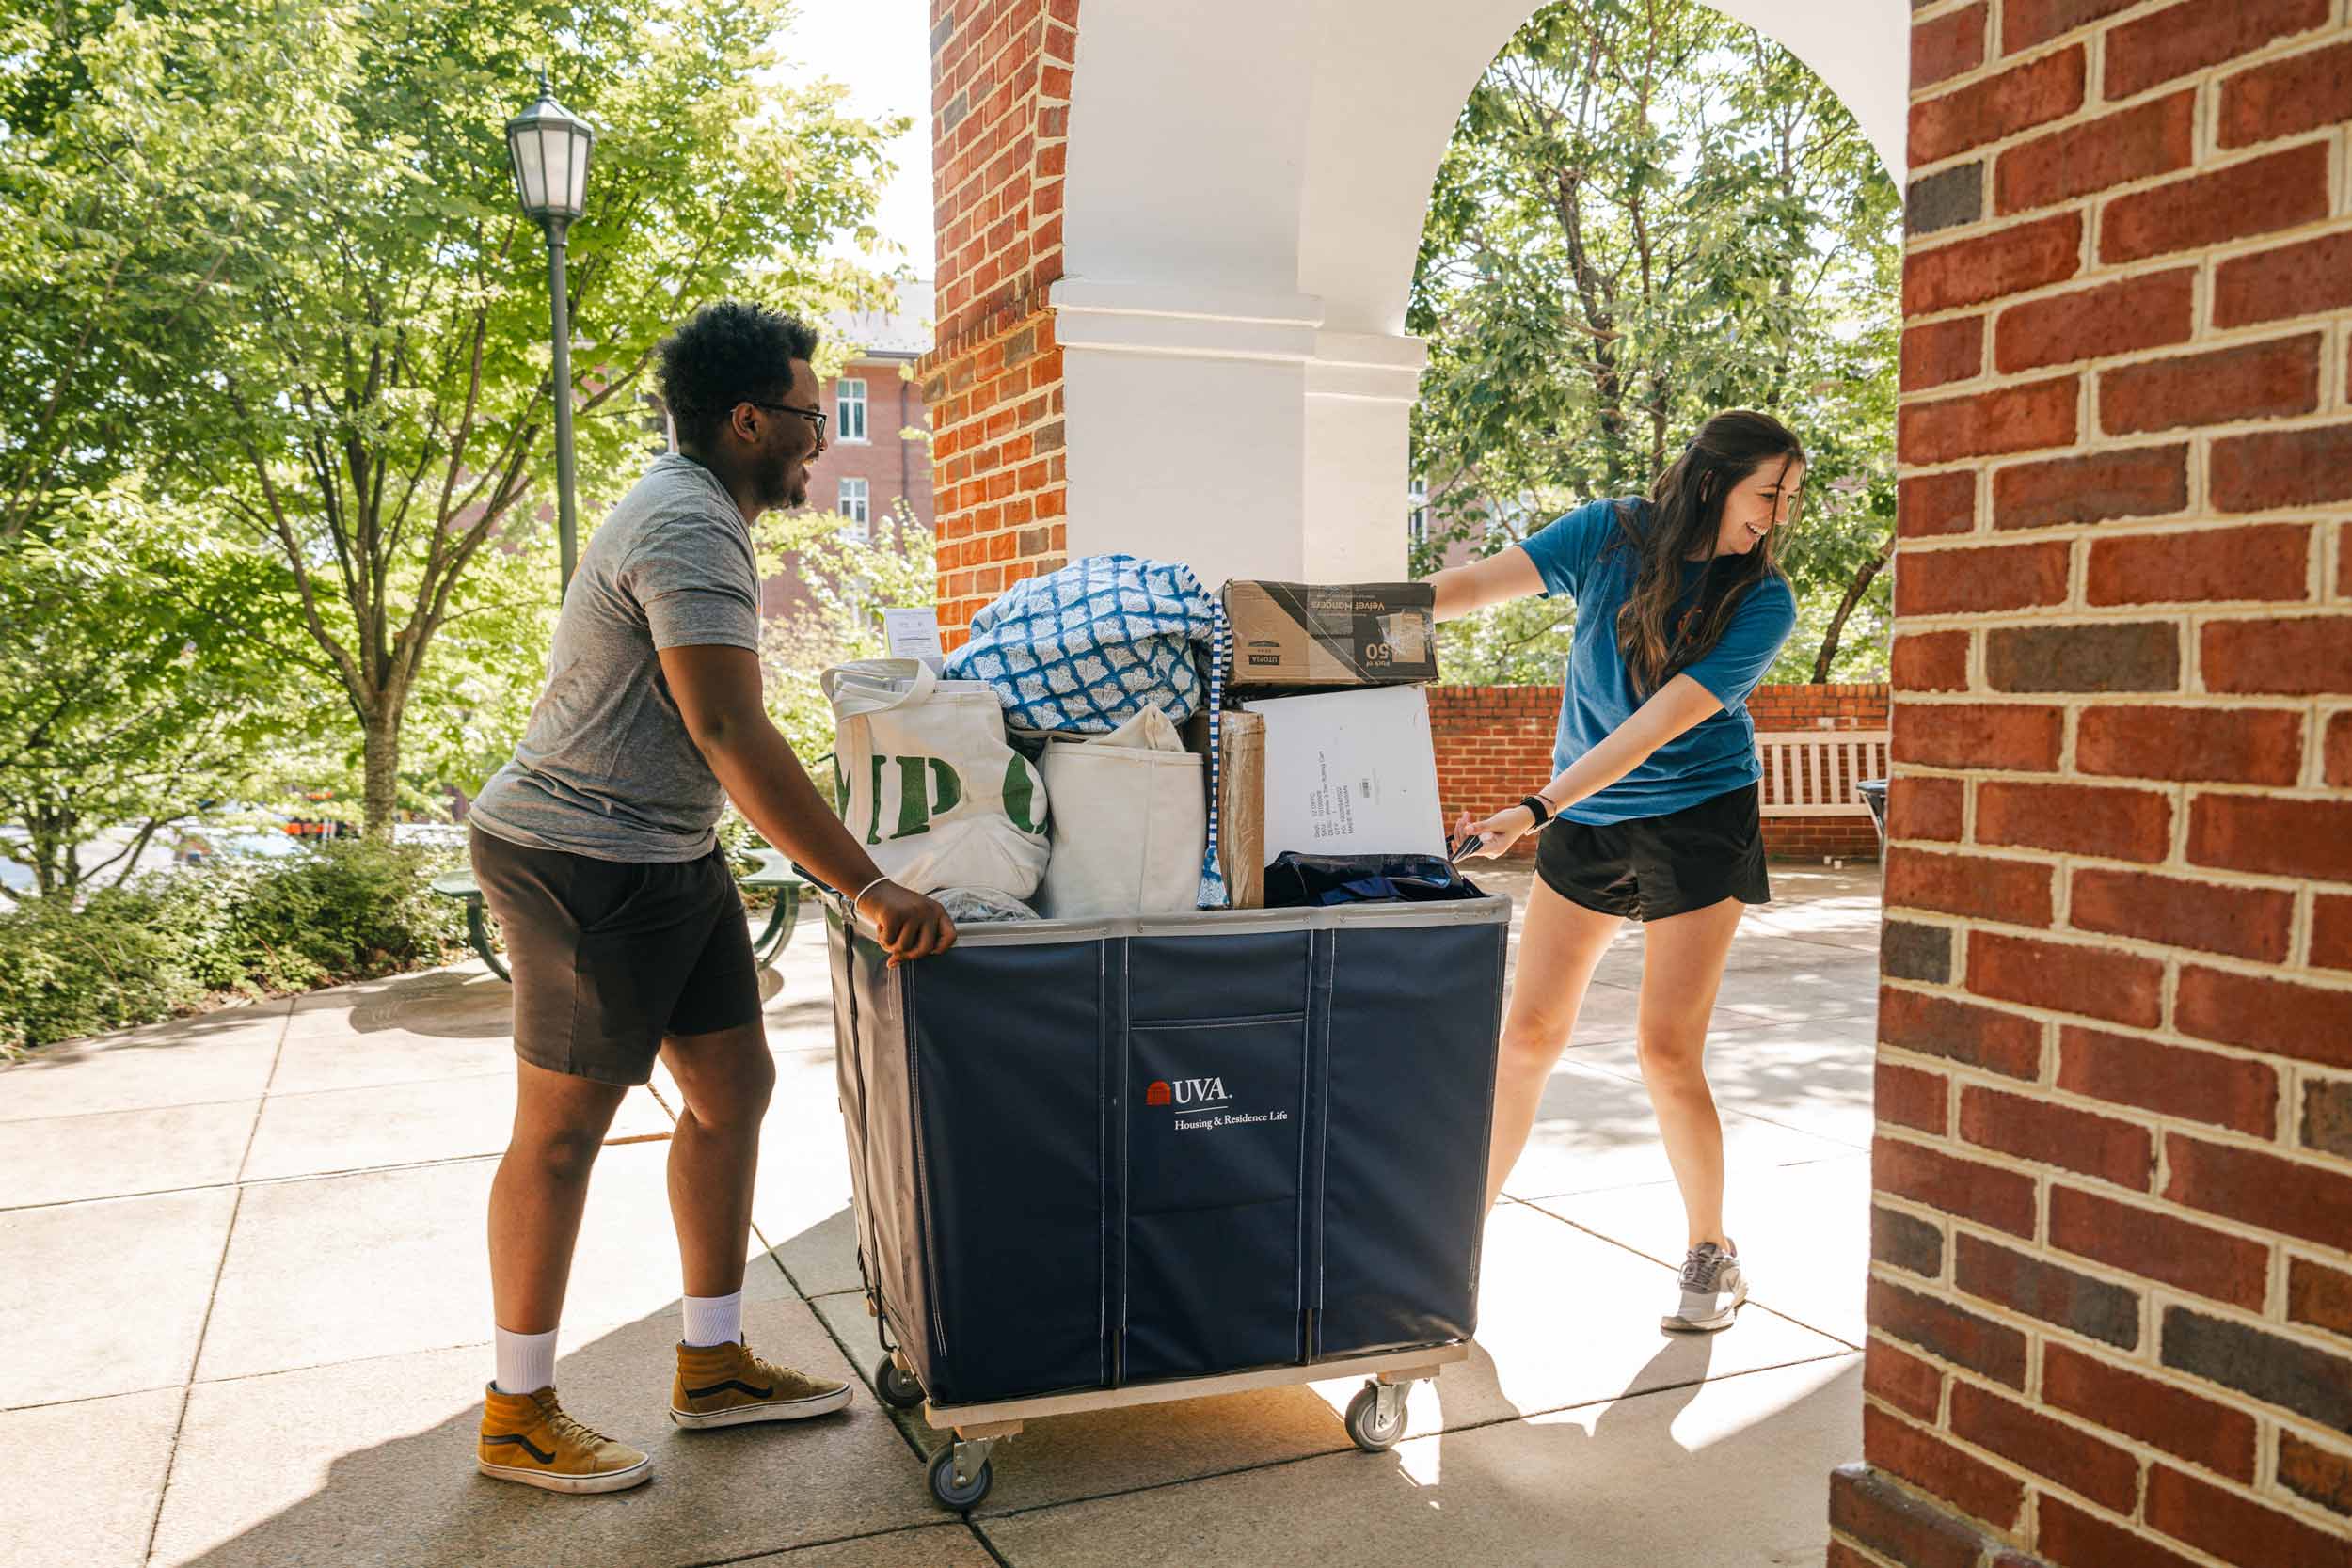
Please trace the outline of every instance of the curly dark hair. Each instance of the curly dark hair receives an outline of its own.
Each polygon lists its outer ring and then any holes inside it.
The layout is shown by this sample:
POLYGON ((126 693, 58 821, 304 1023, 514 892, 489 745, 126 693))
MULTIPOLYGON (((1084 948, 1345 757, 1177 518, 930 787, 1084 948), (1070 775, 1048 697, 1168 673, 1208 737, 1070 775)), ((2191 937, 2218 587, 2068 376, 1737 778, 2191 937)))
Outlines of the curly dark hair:
POLYGON ((778 401, 790 385, 790 361, 811 359, 818 344, 817 330, 791 315, 751 302, 725 299, 703 306, 658 346, 660 390, 683 444, 702 446, 710 440, 739 402, 778 401))

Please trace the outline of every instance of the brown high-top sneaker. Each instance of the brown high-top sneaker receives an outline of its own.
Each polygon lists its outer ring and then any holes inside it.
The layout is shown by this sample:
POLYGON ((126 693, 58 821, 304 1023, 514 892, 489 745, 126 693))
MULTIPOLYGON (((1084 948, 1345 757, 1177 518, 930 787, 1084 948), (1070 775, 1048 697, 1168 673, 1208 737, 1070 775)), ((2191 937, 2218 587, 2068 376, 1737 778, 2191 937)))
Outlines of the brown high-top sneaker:
POLYGON ((677 1345, 677 1373, 674 1383, 671 1418, 679 1427, 693 1428, 798 1419, 839 1411, 850 1402, 851 1387, 845 1382, 815 1377, 760 1359, 741 1341, 708 1347, 677 1345))
POLYGON ((485 1475, 558 1492, 602 1493, 632 1487, 651 1479, 650 1456, 581 1425, 562 1410, 552 1386, 528 1394, 506 1394, 492 1385, 486 1388, 478 1446, 477 1466, 485 1475))

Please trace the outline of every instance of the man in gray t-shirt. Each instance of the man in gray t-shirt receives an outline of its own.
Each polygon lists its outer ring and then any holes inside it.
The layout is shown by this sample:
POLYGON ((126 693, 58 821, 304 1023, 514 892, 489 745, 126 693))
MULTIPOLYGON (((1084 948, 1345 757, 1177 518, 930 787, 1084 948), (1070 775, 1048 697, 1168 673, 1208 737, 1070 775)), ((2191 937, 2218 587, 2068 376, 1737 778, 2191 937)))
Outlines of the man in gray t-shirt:
POLYGON ((713 830, 730 798, 765 837, 868 915, 896 964, 946 950, 955 928, 936 902, 887 881, 832 812, 764 711, 758 659, 758 583, 749 525, 767 508, 805 503, 808 466, 825 450, 809 328, 758 306, 728 302, 704 308, 660 347, 660 381, 679 450, 658 459, 596 533, 564 596, 544 689, 515 758, 485 785, 469 815, 472 864, 510 953, 518 1080, 515 1131, 491 1189, 489 1227, 497 1367, 482 1417, 476 1464, 485 1474, 566 1494, 620 1490, 650 1478, 650 1458, 572 1420, 555 1401, 556 1328, 594 1158, 622 1098, 663 1059, 684 1101, 669 1151, 669 1187, 683 1271, 684 1325, 670 1397, 671 1420, 686 1428, 803 1418, 843 1409, 850 1386, 755 1357, 743 1342, 741 1292, 759 1127, 774 1080, 744 912, 713 830))
POLYGON ((689 644, 758 650, 758 584, 749 528, 712 468, 679 452, 660 456, 595 532, 567 591, 548 669, 548 682, 514 759, 490 779, 470 810, 472 822, 507 843, 618 862, 676 862, 699 859, 711 851, 725 792, 688 735, 657 657, 660 649, 689 644))

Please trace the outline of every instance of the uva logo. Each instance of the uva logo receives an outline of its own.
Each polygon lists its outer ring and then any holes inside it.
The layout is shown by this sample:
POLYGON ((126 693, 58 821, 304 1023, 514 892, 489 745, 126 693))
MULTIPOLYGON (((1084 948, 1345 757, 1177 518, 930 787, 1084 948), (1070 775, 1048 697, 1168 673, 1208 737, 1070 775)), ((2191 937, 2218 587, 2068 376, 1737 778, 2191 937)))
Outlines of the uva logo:
POLYGON ((1146 1106, 1221 1103, 1229 1098, 1220 1077, 1181 1079, 1174 1081, 1154 1081, 1146 1091, 1146 1106))

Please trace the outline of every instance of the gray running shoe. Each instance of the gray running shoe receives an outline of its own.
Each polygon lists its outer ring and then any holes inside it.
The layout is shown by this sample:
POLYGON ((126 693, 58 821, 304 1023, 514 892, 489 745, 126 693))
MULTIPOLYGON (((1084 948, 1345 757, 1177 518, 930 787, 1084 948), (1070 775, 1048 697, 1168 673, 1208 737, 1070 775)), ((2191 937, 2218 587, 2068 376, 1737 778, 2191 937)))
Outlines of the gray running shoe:
POLYGON ((1661 1329, 1670 1332, 1703 1333, 1719 1331, 1733 1324, 1738 1307, 1747 1299, 1747 1283, 1737 1252, 1725 1252, 1709 1242, 1690 1250, 1679 1276, 1680 1297, 1678 1311, 1661 1318, 1661 1329))

